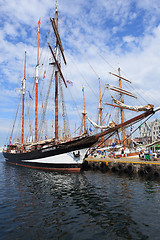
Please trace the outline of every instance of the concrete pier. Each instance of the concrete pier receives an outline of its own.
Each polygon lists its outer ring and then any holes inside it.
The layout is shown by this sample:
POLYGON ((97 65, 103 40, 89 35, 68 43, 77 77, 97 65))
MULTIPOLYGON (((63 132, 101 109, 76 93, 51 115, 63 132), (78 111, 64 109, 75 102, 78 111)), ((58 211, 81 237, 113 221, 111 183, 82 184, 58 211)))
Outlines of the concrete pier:
POLYGON ((87 169, 95 170, 93 171, 99 170, 103 172, 111 171, 116 173, 137 174, 140 176, 145 176, 156 177, 156 178, 160 177, 160 159, 153 161, 140 160, 140 159, 136 157, 136 158, 131 157, 131 158, 126 157, 120 158, 113 158, 105 157, 101 158, 89 157, 85 159, 86 161, 84 166, 84 170, 89 170, 87 169))

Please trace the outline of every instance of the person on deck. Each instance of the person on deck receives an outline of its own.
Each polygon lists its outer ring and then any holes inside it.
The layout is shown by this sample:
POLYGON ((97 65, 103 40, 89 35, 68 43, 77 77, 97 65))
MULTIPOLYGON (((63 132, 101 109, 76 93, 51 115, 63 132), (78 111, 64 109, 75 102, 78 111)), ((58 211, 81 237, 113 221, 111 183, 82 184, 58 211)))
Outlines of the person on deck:
POLYGON ((2 149, 6 152, 7 151, 7 147, 8 146, 4 145, 4 149, 2 149))

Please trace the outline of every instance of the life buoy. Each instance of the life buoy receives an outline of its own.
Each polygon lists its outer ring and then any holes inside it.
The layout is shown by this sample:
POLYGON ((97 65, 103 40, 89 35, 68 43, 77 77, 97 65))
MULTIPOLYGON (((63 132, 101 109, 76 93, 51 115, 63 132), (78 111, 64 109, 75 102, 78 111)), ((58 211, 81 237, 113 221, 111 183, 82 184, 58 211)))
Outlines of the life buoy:
POLYGON ((117 170, 116 166, 113 166, 111 170, 113 171, 111 172, 116 172, 117 170))
POLYGON ((159 172, 157 171, 154 172, 154 177, 158 178, 159 176, 159 172))
POLYGON ((133 171, 133 166, 132 165, 128 165, 127 168, 129 174, 131 174, 133 171))
POLYGON ((139 176, 143 176, 144 174, 144 170, 143 169, 139 169, 138 174, 139 176))
POLYGON ((118 170, 121 171, 123 170, 123 165, 119 163, 118 166, 118 170))
POLYGON ((147 174, 152 172, 152 167, 150 166, 146 166, 145 169, 145 171, 147 174))

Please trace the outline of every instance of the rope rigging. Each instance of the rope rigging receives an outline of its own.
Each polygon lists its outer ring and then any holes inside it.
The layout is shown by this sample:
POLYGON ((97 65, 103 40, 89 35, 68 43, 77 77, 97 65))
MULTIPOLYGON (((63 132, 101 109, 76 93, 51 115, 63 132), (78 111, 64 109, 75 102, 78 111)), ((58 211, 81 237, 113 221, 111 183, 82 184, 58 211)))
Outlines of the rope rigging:
MULTIPOLYGON (((44 92, 44 88, 45 80, 44 82, 42 78, 40 78, 40 83, 41 87, 39 93, 39 104, 42 103, 42 107, 39 114, 40 118, 39 124, 38 125, 39 133, 38 139, 42 138, 43 134, 44 124, 46 124, 45 129, 46 133, 44 134, 47 135, 47 126, 48 126, 45 120, 46 120, 46 113, 52 86, 53 80, 53 76, 55 72, 55 69, 53 65, 52 73, 51 74, 51 78, 49 82, 47 92, 45 96, 44 92)), ((62 102, 62 106, 61 104, 62 109, 63 127, 63 136, 66 137, 65 132, 67 131, 68 127, 68 119, 66 120, 67 117, 66 112, 66 108, 64 102, 63 88, 62 86, 61 77, 59 76, 60 95, 62 102)), ((68 28, 65 24, 63 20, 61 19, 62 22, 75 45, 92 70, 98 79, 100 77, 92 66, 87 58, 80 48, 77 43, 73 38, 71 33, 68 28)), ((40 60, 45 62, 49 57, 49 51, 46 51, 45 46, 49 37, 51 37, 51 29, 47 34, 44 41, 40 55, 40 60), (45 54, 42 53, 44 52, 45 54)), ((29 132, 30 132, 28 137, 33 135, 32 134, 32 123, 33 125, 32 117, 31 108, 32 110, 31 103, 32 99, 29 99, 29 104, 26 109, 26 118, 28 117, 29 132)), ((71 93, 70 89, 68 87, 68 91, 71 97, 73 103, 78 114, 80 119, 81 119, 81 113, 80 113, 71 93)), ((46 71, 47 67, 47 66, 43 65, 39 65, 40 72, 40 76, 42 76, 42 72, 46 71)), ((94 94, 99 101, 99 99, 97 95, 96 95, 94 90, 90 87, 88 83, 82 74, 80 72, 81 76, 94 94)), ((96 50, 97 54, 112 68, 116 71, 108 61, 96 50)), ((17 116, 18 114, 18 108, 16 114, 16 115, 11 133, 11 139, 13 134, 13 133, 17 116)), ((34 77, 34 82, 32 90, 32 96, 34 95, 35 87, 35 79, 34 77)), ((105 93, 105 85, 101 78, 101 81, 104 87, 104 91, 102 95, 102 99, 104 97, 105 93)), ((107 113, 104 119, 102 120, 104 121, 106 117, 110 118, 112 116, 107 113)), ((59 52, 58 58, 58 62, 61 67, 60 60, 60 54, 59 52)), ((52 39, 56 44, 56 38, 52 39)), ((92 48, 94 47, 89 44, 85 38, 85 40, 92 48)), ((114 99, 110 92, 108 91, 112 98, 114 99)), ((26 124, 25 123, 25 128, 27 128, 26 124)), ((77 66, 75 67, 79 70, 77 66)), ((132 85, 130 86, 134 89, 132 85)))
POLYGON ((41 111, 42 112, 41 117, 41 119, 39 123, 39 130, 40 128, 39 133, 39 139, 42 135, 42 133, 45 120, 47 107, 48 103, 48 101, 50 93, 51 87, 53 76, 55 72, 54 68, 53 67, 51 77, 49 83, 48 89, 44 103, 44 105, 41 111))
POLYGON ((99 77, 99 76, 94 69, 86 57, 81 50, 76 42, 73 38, 71 33, 68 28, 65 24, 62 18, 61 19, 61 20, 64 25, 66 29, 73 41, 75 45, 78 49, 84 58, 87 62, 94 73, 97 77, 98 79, 99 77))

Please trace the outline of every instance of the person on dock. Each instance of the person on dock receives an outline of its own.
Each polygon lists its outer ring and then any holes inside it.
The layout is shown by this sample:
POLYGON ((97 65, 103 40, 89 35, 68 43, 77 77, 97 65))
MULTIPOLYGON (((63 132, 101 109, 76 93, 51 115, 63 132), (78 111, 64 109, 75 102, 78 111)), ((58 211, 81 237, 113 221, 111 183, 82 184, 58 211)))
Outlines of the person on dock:
POLYGON ((142 159, 144 159, 144 151, 142 149, 139 154, 139 158, 142 159))
POLYGON ((122 149, 121 152, 122 158, 124 155, 124 149, 122 149))
POLYGON ((150 161, 152 161, 153 155, 151 149, 149 151, 149 157, 150 161))

